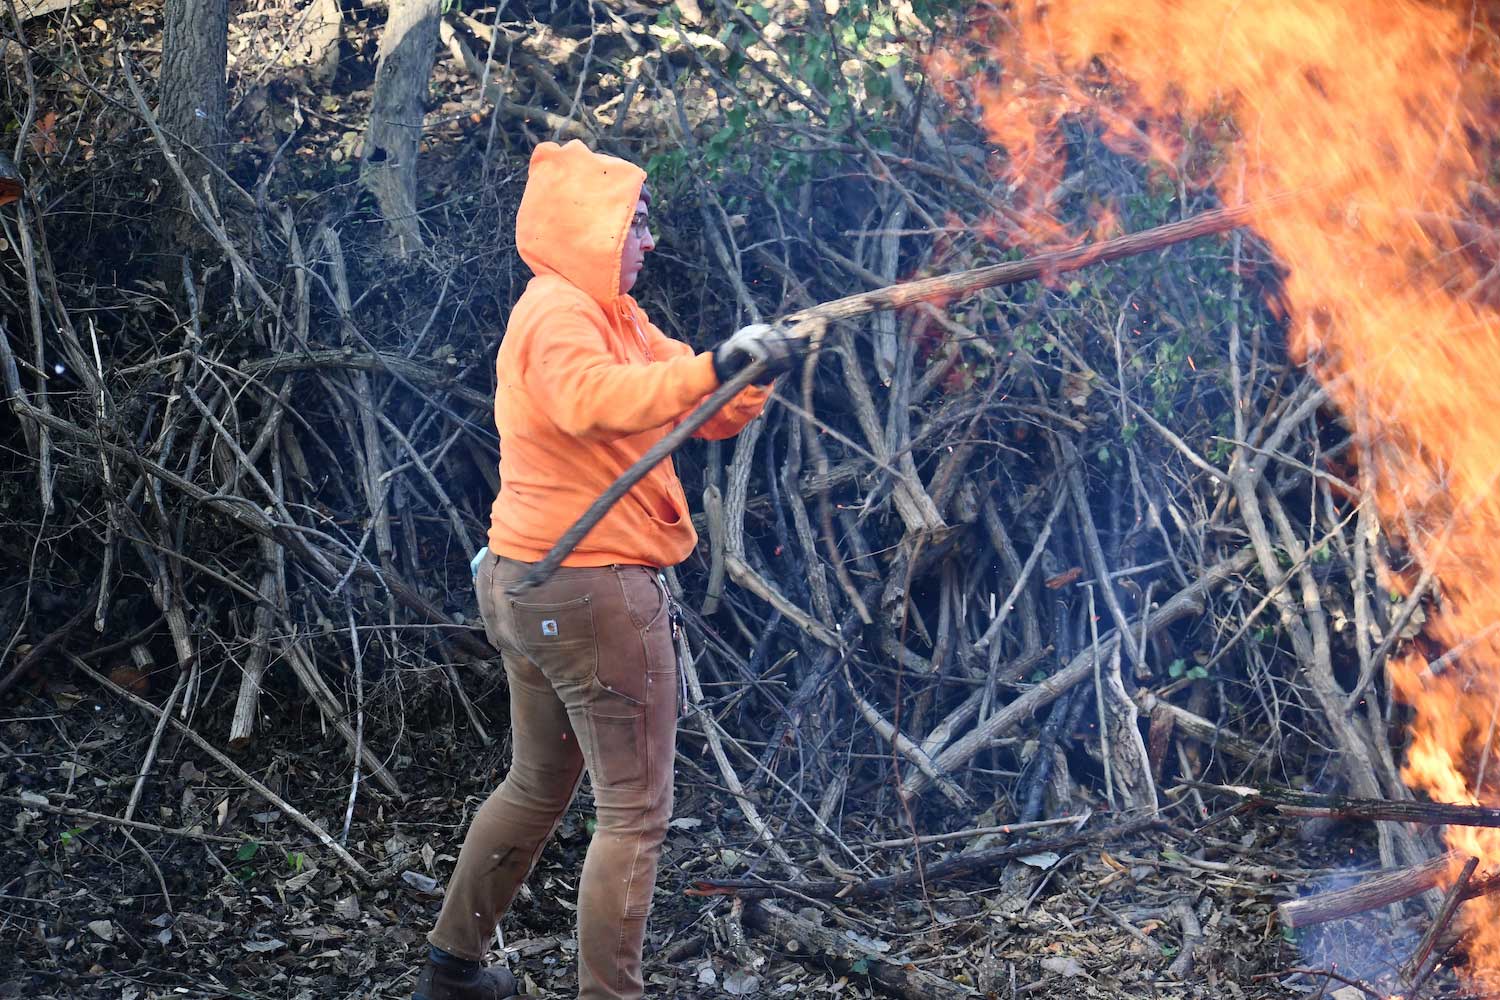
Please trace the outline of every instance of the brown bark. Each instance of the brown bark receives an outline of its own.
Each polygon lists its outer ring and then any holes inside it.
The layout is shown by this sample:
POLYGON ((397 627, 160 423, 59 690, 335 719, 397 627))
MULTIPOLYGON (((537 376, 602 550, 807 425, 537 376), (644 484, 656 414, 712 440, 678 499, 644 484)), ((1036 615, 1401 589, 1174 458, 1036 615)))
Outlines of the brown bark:
POLYGON ((1285 789, 1251 791, 1246 800, 1246 806, 1273 808, 1282 815, 1302 817, 1368 821, 1390 821, 1428 825, 1450 825, 1495 828, 1500 826, 1500 809, 1447 803, 1354 798, 1298 792, 1285 789))
MULTIPOLYGON (((212 195, 211 202, 216 204, 219 185, 215 167, 222 167, 226 133, 228 0, 166 0, 158 118, 188 179, 200 193, 212 195)), ((176 188, 169 171, 161 171, 162 189, 174 192, 163 200, 162 226, 170 244, 206 247, 211 241, 202 228, 194 223, 187 195, 176 188)))
MULTIPOLYGON (((1456 862, 1450 853, 1412 867, 1386 872, 1344 889, 1310 896, 1280 904, 1277 910, 1282 922, 1287 927, 1296 928, 1350 916, 1406 899, 1434 888, 1441 884, 1456 862)), ((1483 877, 1471 879, 1459 894, 1462 900, 1500 890, 1500 876, 1488 875, 1483 877)))
POLYGON ((403 257, 423 246, 417 213, 416 176, 423 122, 423 104, 436 53, 440 4, 435 0, 394 0, 381 40, 360 179, 375 198, 386 224, 392 253, 403 257))
POLYGON ((24 191, 24 185, 19 172, 13 160, 6 154, 0 151, 0 206, 6 205, 19 199, 24 191))

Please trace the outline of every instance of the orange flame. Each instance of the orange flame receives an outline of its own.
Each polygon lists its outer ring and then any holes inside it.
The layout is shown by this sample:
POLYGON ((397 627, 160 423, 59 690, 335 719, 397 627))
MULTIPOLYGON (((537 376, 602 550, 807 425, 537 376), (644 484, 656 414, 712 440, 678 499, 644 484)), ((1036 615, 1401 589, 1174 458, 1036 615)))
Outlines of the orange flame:
MULTIPOLYGON (((1497 804, 1500 746, 1493 746, 1500 701, 1500 585, 1500 496, 1500 224, 1495 196, 1500 89, 1493 5, 1411 0, 1282 0, 1266 5, 1224 0, 1015 0, 985 14, 968 45, 933 60, 928 70, 952 100, 979 102, 984 125, 1009 154, 1004 176, 1030 226, 1015 225, 1015 239, 1057 237, 1051 199, 1064 170, 1060 122, 1083 112, 1100 122, 1111 145, 1147 159, 1189 185, 1213 183, 1225 203, 1257 203, 1291 195, 1258 215, 1255 226, 1289 270, 1283 291, 1292 345, 1356 427, 1366 455, 1360 473, 1385 523, 1440 585, 1440 603, 1427 622, 1426 640, 1445 650, 1470 640, 1455 665, 1436 675, 1415 652, 1389 664, 1393 688, 1416 712, 1403 778, 1443 802, 1497 804), (1222 155, 1203 157, 1178 140, 1184 120, 1217 130, 1222 155), (968 58, 982 50, 999 75, 977 72, 968 58)), ((1467 907, 1475 969, 1500 970, 1500 907, 1477 901, 1467 907)), ((1500 869, 1500 831, 1452 828, 1449 845, 1480 857, 1481 871, 1500 869)))

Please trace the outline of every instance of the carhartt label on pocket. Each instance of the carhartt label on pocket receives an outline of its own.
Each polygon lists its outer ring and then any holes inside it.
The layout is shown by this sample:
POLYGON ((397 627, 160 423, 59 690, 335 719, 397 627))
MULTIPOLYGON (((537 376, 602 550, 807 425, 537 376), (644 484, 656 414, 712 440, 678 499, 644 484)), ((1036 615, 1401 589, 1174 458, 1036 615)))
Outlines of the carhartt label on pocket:
POLYGON ((559 633, 557 620, 553 619, 544 619, 541 623, 541 629, 543 636, 557 636, 559 633))

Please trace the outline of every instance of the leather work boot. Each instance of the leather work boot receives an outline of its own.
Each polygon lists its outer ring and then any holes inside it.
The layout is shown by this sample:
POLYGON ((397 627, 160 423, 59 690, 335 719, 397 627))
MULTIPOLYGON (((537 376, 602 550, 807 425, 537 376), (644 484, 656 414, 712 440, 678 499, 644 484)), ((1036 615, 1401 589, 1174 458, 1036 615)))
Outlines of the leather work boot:
POLYGON ((468 961, 431 947, 428 960, 417 980, 412 1000, 504 1000, 518 996, 516 980, 513 974, 503 967, 481 967, 478 962, 468 961))

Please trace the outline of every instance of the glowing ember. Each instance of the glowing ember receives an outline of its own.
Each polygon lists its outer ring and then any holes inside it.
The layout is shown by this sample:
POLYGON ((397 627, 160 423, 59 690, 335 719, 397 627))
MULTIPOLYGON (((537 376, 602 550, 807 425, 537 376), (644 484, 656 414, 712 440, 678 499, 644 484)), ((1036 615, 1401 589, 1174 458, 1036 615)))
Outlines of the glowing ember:
MULTIPOLYGON (((1403 776, 1439 801, 1496 805, 1500 748, 1493 746, 1500 690, 1500 557, 1500 502, 1492 485, 1500 472, 1500 257, 1494 140, 1500 109, 1494 15, 1479 5, 1403 0, 1280 0, 1272 5, 1219 0, 1019 0, 989 13, 972 38, 1001 65, 997 79, 971 76, 962 51, 937 56, 928 69, 954 95, 980 101, 985 125, 1009 154, 1008 175, 1019 211, 1006 233, 1017 244, 1063 238, 1048 201, 1064 170, 1060 120, 1084 112, 1101 122, 1112 145, 1171 169, 1186 184, 1214 183, 1227 204, 1293 195, 1256 219, 1255 227, 1290 270, 1284 288, 1292 345, 1355 425, 1368 450, 1361 473, 1382 517, 1441 586, 1441 605, 1427 623, 1427 638, 1443 649, 1478 638, 1439 676, 1416 654, 1389 665, 1396 691, 1418 711, 1403 776), (1226 154, 1211 163, 1194 162, 1173 137, 1184 119, 1222 130, 1226 154)), ((1479 900, 1466 907, 1475 970, 1500 970, 1500 906, 1479 900)), ((1500 831, 1454 828, 1449 844, 1480 857, 1480 871, 1500 868, 1500 831)))

